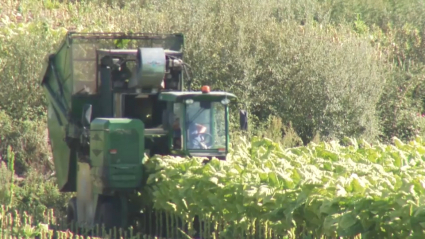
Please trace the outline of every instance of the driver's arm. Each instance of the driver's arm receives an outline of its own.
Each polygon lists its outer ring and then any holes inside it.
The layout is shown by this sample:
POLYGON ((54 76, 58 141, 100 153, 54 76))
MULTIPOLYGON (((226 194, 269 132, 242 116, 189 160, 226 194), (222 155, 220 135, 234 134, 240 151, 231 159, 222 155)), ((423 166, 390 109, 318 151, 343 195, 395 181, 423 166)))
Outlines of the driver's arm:
POLYGON ((201 134, 206 132, 207 128, 204 126, 200 124, 196 124, 197 129, 198 133, 200 133, 201 134))

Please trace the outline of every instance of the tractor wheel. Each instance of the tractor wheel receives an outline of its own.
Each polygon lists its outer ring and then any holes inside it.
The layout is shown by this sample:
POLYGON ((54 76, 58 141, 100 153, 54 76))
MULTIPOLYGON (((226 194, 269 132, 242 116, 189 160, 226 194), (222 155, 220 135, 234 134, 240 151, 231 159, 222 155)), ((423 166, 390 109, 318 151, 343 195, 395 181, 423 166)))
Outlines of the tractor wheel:
POLYGON ((118 231, 121 226, 121 222, 122 222, 120 210, 119 211, 120 206, 108 201, 104 201, 100 206, 99 209, 98 220, 97 224, 98 223, 100 227, 104 226, 107 233, 109 234, 110 230, 114 230, 114 227, 116 230, 118 234, 118 231))
POLYGON ((77 199, 78 198, 74 197, 69 200, 67 210, 67 218, 66 223, 67 221, 67 226, 70 231, 77 232, 78 226, 77 221, 78 223, 77 206, 77 199))

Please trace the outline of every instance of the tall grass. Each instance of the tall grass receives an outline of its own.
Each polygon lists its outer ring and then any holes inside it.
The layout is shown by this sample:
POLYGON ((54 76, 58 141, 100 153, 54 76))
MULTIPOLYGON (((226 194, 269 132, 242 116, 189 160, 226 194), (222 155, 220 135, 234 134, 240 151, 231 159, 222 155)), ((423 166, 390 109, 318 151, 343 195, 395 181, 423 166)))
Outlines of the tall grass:
MULTIPOLYGON (((85 238, 89 239, 100 238, 112 238, 135 239, 165 239, 171 237, 161 237, 146 235, 134 232, 123 232, 120 230, 112 229, 108 231, 99 226, 90 231, 81 231, 80 234, 74 233, 65 226, 63 218, 57 218, 53 209, 47 210, 42 220, 37 221, 25 211, 19 211, 3 205, 0 208, 0 238, 5 238, 16 239, 21 238, 58 239, 85 238)), ((272 230, 268 228, 267 223, 257 223, 253 221, 250 231, 242 231, 226 232, 220 230, 221 224, 219 223, 207 222, 207 225, 214 225, 214 232, 206 228, 202 233, 201 238, 209 238, 213 239, 224 238, 236 238, 240 239, 244 238, 261 239, 299 239, 293 236, 282 236, 273 232, 272 230), (221 235, 226 234, 226 236, 221 235)), ((178 229, 168 228, 169 235, 175 235, 171 238, 192 238, 178 229)), ((349 237, 351 239, 360 239, 363 237, 359 236, 349 237)), ((327 239, 326 235, 319 238, 322 239, 327 239)), ((236 225, 239 222, 231 222, 236 225)))

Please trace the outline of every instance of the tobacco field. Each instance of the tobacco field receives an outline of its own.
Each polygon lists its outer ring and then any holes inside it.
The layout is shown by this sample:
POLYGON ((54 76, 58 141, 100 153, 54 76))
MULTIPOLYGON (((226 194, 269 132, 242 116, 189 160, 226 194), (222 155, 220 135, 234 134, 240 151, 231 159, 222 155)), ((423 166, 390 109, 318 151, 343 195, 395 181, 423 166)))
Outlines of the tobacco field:
MULTIPOLYGON (((146 189, 141 200, 152 199, 154 209, 165 211, 169 219, 180 219, 187 222, 199 215, 199 220, 206 222, 201 233, 202 238, 392 238, 419 238, 423 236, 425 211, 423 206, 425 187, 425 142, 419 137, 405 144, 395 137, 394 144, 377 144, 371 145, 366 142, 347 138, 341 144, 336 141, 286 149, 270 140, 255 138, 249 141, 242 141, 232 149, 229 159, 225 161, 213 160, 204 165, 202 158, 152 157, 146 161, 147 172, 151 172, 146 189)), ((3 208, 0 219, 3 233, 12 233, 17 236, 30 232, 38 236, 43 230, 45 236, 57 234, 48 230, 55 223, 53 212, 45 212, 47 220, 40 224, 31 224, 25 213, 21 212, 22 224, 18 224, 13 218, 20 214, 3 208)), ((62 231, 58 238, 70 238, 68 233, 62 231)), ((169 224, 161 226, 176 234, 169 224)), ((183 237, 178 238, 194 238, 189 235, 183 237)))
POLYGON ((424 160, 425 144, 420 137, 406 144, 395 138, 395 145, 376 144, 371 145, 364 141, 359 142, 346 138, 345 147, 335 142, 314 144, 304 147, 284 149, 279 145, 267 139, 257 139, 236 145, 229 161, 214 160, 203 167, 202 159, 192 159, 165 157, 152 157, 147 164, 151 171, 160 170, 149 178, 149 183, 153 186, 152 195, 157 209, 162 209, 184 218, 191 218, 195 215, 205 218, 212 218, 217 221, 232 222, 221 228, 222 232, 234 239, 243 232, 252 231, 250 227, 263 226, 256 235, 262 234, 266 239, 269 231, 292 238, 318 238, 325 236, 332 238, 338 236, 351 237, 360 235, 364 238, 408 238, 412 236, 423 236, 425 211, 423 206, 425 181, 425 165, 424 160))

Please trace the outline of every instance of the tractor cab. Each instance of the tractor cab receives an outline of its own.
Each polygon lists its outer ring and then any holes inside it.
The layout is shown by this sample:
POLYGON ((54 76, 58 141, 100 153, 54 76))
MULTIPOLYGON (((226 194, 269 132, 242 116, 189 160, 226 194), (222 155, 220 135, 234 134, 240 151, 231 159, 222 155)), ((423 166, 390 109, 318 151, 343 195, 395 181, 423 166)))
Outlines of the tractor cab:
POLYGON ((225 92, 211 92, 209 86, 203 86, 202 91, 194 92, 164 92, 159 95, 159 99, 166 102, 171 106, 166 114, 169 120, 166 126, 170 131, 171 145, 171 154, 196 156, 203 157, 216 157, 223 160, 228 151, 229 131, 228 123, 229 121, 229 110, 228 105, 232 99, 237 98, 233 94, 225 92))

